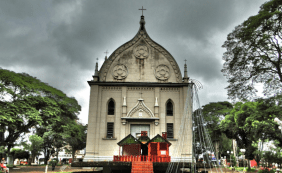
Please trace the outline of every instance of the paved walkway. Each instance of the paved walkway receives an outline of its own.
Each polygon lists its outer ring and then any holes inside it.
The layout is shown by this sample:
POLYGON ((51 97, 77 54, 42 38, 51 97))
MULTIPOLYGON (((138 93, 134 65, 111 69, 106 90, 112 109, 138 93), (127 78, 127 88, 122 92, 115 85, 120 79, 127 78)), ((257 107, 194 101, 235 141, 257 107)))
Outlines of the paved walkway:
MULTIPOLYGON (((46 166, 17 166, 19 167, 11 168, 9 169, 10 173, 14 173, 15 172, 20 173, 24 172, 25 173, 45 173, 45 170, 46 166)), ((62 172, 89 172, 94 170, 88 169, 83 169, 79 167, 68 167, 62 172)), ((60 172, 60 170, 61 166, 56 166, 54 171, 52 171, 52 166, 48 166, 48 173, 56 172, 60 172)))
MULTIPOLYGON (((15 173, 13 172, 22 173, 45 173, 45 166, 19 166, 13 169, 10 169, 10 173, 15 173)), ((72 172, 76 173, 83 172, 91 172, 94 170, 88 169, 83 169, 80 167, 68 167, 62 172, 72 172)), ((48 173, 56 172, 60 172, 60 170, 61 166, 56 166, 54 171, 52 171, 52 167, 50 166, 48 166, 48 173)), ((244 172, 231 171, 233 170, 223 168, 222 171, 222 173, 242 173, 244 172)), ((220 169, 213 168, 212 170, 208 169, 206 171, 214 173, 219 172, 219 173, 221 172, 220 169)), ((204 171, 204 169, 200 169, 199 171, 204 171)), ((250 172, 245 172, 248 173, 250 172)), ((254 173, 253 171, 252 173, 254 173)))

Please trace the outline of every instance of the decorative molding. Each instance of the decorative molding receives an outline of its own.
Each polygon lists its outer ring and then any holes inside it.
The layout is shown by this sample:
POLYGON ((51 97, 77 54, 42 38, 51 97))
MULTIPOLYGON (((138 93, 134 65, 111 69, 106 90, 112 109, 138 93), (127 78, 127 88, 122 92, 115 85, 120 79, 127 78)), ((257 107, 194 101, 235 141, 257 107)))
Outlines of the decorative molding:
POLYGON ((129 91, 140 90, 145 91, 152 90, 153 92, 154 88, 152 87, 127 87, 128 92, 129 91))
POLYGON ((125 79, 126 78, 128 74, 128 70, 126 66, 122 64, 117 64, 113 69, 112 74, 113 78, 119 80, 125 79))
POLYGON ((102 140, 117 140, 117 138, 102 138, 102 140))
POLYGON ((126 106, 126 97, 124 95, 123 102, 123 106, 126 106))
POLYGON ((156 96, 155 102, 155 106, 160 106, 158 104, 158 100, 156 96))
POLYGON ((121 117, 122 120, 151 120, 149 121, 159 120, 159 118, 157 117, 144 118, 134 117, 121 117))
POLYGON ((159 89, 161 90, 159 91, 164 92, 178 92, 181 90, 179 88, 165 87, 159 89))
POLYGON ((125 125, 126 125, 127 121, 124 119, 122 119, 122 124, 125 125))
POLYGON ((119 87, 125 87, 123 86, 130 87, 142 88, 157 87, 181 87, 179 88, 185 87, 189 87, 191 88, 194 83, 170 83, 152 82, 120 82, 114 81, 110 82, 98 81, 87 81, 90 86, 94 85, 101 86, 114 87, 112 86, 119 87))
POLYGON ((180 70, 175 60, 170 54, 170 53, 159 45, 155 43, 149 38, 145 38, 146 42, 151 46, 153 47, 165 56, 172 66, 174 71, 175 71, 176 79, 177 77, 177 82, 181 83, 182 82, 182 78, 180 74, 181 74, 180 70))
POLYGON ((121 90, 121 87, 114 87, 110 86, 110 87, 103 86, 102 89, 103 90, 121 90))
POLYGON ((155 120, 155 125, 158 126, 159 124, 159 120, 155 120))
POLYGON ((170 75, 170 70, 168 66, 163 64, 159 65, 158 65, 155 70, 155 77, 159 80, 163 81, 167 81, 169 79, 170 75))
POLYGON ((154 115, 152 111, 146 106, 143 99, 141 98, 140 98, 135 106, 128 112, 127 117, 131 117, 134 113, 141 110, 146 112, 149 116, 154 117, 154 115))

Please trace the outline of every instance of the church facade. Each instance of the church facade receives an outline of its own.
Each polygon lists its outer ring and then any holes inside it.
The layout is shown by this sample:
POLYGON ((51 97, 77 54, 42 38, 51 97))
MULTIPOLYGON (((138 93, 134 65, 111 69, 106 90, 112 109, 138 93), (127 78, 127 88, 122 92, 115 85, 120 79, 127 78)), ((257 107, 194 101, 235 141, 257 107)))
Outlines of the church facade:
MULTIPOLYGON (((137 138, 141 135, 141 131, 147 131, 148 137, 151 138, 163 132, 167 132, 167 140, 171 143, 170 152, 172 160, 182 157, 191 159, 192 155, 192 120, 184 125, 188 130, 184 141, 180 139, 182 133, 179 132, 182 124, 185 105, 188 102, 192 106, 191 95, 192 85, 189 80, 185 63, 184 77, 182 77, 178 64, 169 52, 151 39, 146 31, 144 17, 142 14, 140 22, 140 27, 134 38, 117 48, 108 58, 106 57, 102 66, 99 71, 97 62, 95 72, 92 80, 88 82, 90 86, 90 95, 88 125, 86 151, 84 161, 98 161, 113 160, 113 155, 119 155, 121 152, 117 143, 130 134, 137 138), (179 142, 182 142, 180 153, 176 152, 179 142)), ((191 106, 187 112, 190 119, 192 113, 191 106)))

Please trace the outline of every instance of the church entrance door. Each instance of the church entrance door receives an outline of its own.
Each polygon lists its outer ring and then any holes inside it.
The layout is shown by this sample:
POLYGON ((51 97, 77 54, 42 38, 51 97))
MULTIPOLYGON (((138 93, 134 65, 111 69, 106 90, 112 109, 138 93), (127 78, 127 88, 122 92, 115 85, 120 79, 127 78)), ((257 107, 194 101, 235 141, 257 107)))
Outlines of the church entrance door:
POLYGON ((137 124, 131 124, 130 129, 130 131, 131 135, 137 138, 139 138, 141 135, 141 131, 147 131, 148 137, 150 136, 150 125, 142 124, 143 125, 137 124))

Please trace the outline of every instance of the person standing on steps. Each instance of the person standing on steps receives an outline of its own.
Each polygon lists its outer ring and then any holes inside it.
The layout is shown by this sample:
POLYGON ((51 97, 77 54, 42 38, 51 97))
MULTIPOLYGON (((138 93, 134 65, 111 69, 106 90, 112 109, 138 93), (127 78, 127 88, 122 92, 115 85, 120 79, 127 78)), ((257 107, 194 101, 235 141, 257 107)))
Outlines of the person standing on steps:
POLYGON ((52 171, 54 171, 56 165, 56 161, 54 159, 52 162, 52 171))

